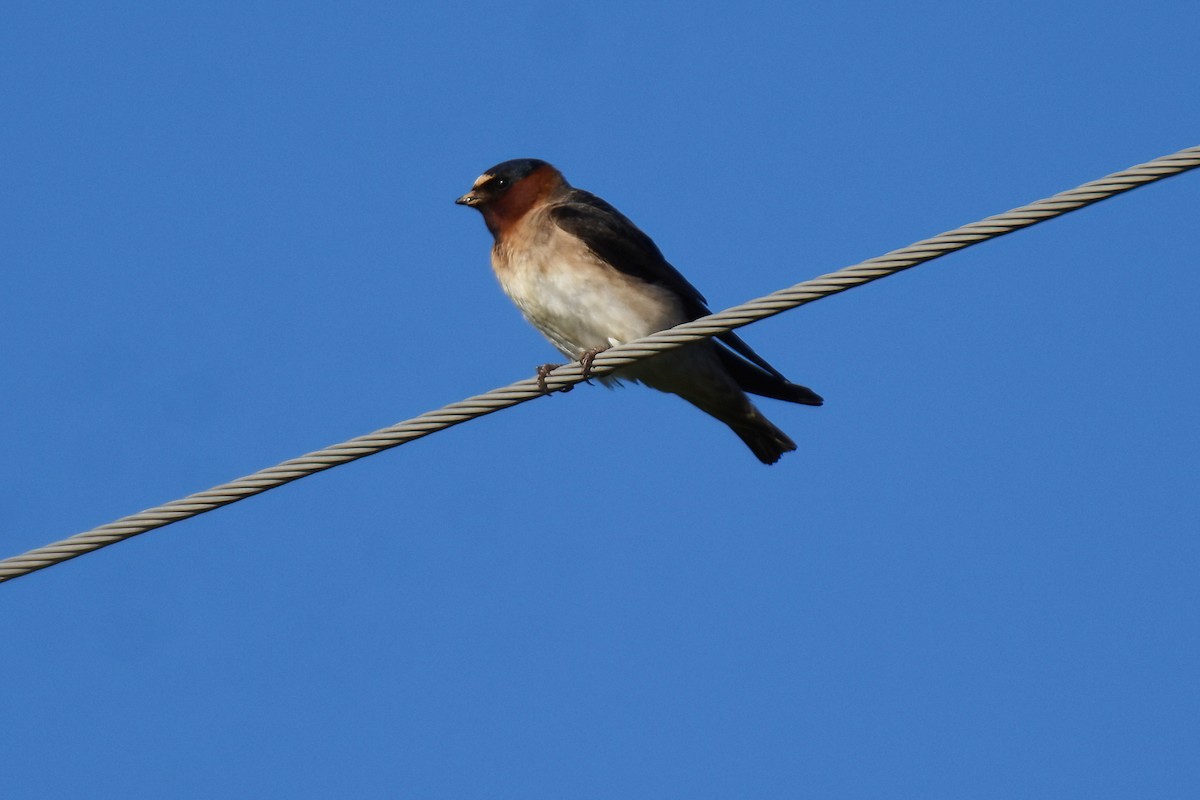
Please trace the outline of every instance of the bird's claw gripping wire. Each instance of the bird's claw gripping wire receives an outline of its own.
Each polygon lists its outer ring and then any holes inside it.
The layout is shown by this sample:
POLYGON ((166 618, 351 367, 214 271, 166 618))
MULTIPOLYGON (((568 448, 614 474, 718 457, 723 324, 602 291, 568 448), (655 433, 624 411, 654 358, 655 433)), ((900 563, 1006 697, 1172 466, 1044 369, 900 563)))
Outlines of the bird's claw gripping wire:
MULTIPOLYGON (((544 394, 552 394, 546 383, 546 379, 552 371, 563 365, 561 364, 546 363, 538 366, 536 369, 537 377, 537 384, 540 391, 544 394)), ((562 392, 568 392, 575 387, 572 385, 566 385, 559 390, 562 392)))
MULTIPOLYGON (((609 348, 605 347, 590 349, 583 353, 579 359, 582 369, 582 374, 585 381, 589 380, 593 364, 596 357, 609 348)), ((546 380, 550 373, 563 364, 546 363, 538 366, 536 369, 538 389, 544 394, 551 394, 552 390, 547 385, 546 380)), ((564 393, 573 389, 575 385, 567 385, 558 390, 564 393)))
POLYGON ((597 356, 609 348, 607 347, 599 347, 587 351, 583 353, 579 360, 582 368, 582 372, 584 380, 588 380, 591 375, 592 366, 597 356))

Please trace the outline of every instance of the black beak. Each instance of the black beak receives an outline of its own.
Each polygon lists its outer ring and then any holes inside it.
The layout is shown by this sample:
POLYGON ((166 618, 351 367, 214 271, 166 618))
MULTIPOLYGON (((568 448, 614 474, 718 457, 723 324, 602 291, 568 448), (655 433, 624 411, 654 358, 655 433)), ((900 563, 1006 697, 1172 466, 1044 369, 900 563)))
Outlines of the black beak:
POLYGON ((458 198, 454 202, 459 205, 474 206, 479 204, 481 200, 474 192, 470 192, 458 198))

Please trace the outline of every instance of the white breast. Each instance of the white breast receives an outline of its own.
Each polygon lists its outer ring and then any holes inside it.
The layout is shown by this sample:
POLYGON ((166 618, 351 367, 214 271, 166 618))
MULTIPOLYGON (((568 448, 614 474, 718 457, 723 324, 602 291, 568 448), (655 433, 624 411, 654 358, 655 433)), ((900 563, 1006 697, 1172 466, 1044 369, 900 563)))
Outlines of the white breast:
POLYGON ((568 357, 578 358, 586 351, 630 341, 685 321, 682 305, 675 293, 621 273, 591 253, 579 240, 563 231, 550 220, 531 215, 523 223, 524 230, 493 250, 493 266, 503 288, 529 321, 568 357))

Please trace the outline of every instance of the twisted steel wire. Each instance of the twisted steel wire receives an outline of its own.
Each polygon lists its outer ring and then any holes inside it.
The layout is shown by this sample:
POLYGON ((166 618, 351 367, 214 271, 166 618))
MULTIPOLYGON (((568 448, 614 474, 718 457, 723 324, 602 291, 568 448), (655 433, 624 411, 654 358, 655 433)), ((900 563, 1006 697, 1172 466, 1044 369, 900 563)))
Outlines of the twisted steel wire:
MULTIPOLYGON (((702 318, 605 351, 596 357, 589 372, 593 376, 603 375, 635 361, 728 331, 895 273, 961 249, 1045 221, 1152 182, 1200 167, 1200 144, 1130 168, 1018 208, 976 222, 702 318)), ((10 580, 154 529, 210 511, 329 468, 386 450, 453 426, 530 400, 545 394, 537 379, 530 378, 451 404, 385 428, 287 461, 201 492, 111 522, 51 544, 0 561, 0 582, 10 580)), ((545 377, 545 387, 553 392, 586 380, 582 366, 577 362, 558 368, 545 377)))

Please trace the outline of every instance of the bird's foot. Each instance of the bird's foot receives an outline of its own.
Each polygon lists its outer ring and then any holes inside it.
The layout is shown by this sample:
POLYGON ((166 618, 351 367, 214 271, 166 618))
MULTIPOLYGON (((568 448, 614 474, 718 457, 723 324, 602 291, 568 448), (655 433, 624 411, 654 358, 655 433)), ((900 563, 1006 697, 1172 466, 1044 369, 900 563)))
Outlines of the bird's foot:
MULTIPOLYGON (((592 349, 584 352, 579 359, 582 369, 583 380, 589 380, 593 363, 597 356, 609 348, 605 346, 592 349)), ((552 371, 558 368, 561 364, 548 363, 537 366, 537 384, 543 394, 550 394, 551 392, 546 383, 546 379, 552 371)), ((558 390, 565 393, 573 389, 575 385, 567 385, 558 390)))
MULTIPOLYGON (((550 394, 551 390, 547 386, 546 379, 551 372, 561 366, 561 364, 546 363, 538 366, 536 370, 538 387, 543 394, 550 394)), ((574 388, 574 385, 568 385, 559 390, 565 393, 574 388)))
POLYGON ((590 378, 593 363, 597 356, 609 348, 606 346, 591 349, 583 353, 579 359, 582 369, 582 374, 585 381, 590 378))

